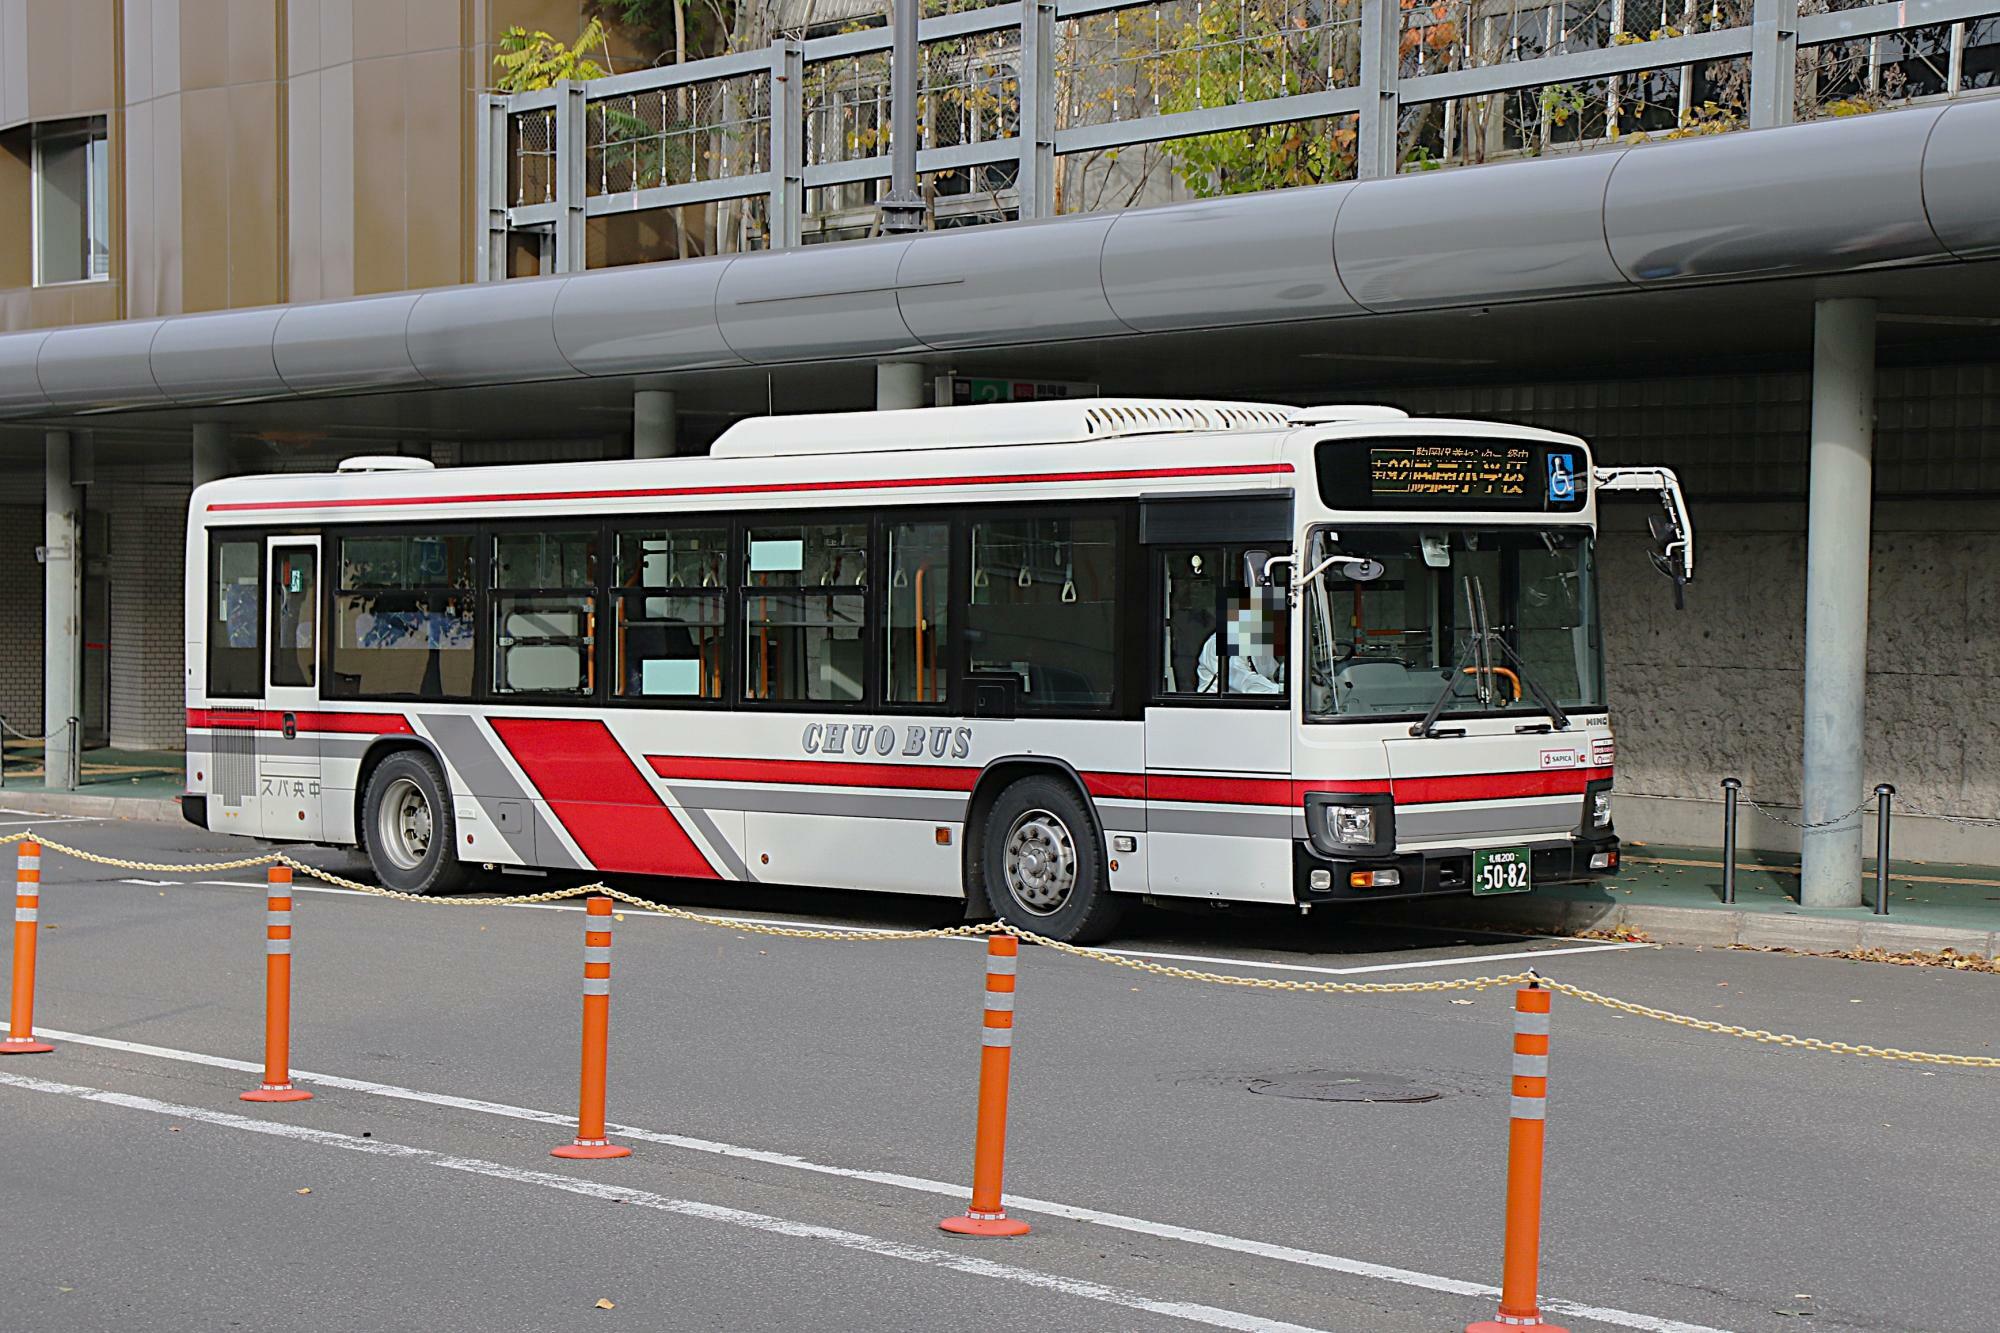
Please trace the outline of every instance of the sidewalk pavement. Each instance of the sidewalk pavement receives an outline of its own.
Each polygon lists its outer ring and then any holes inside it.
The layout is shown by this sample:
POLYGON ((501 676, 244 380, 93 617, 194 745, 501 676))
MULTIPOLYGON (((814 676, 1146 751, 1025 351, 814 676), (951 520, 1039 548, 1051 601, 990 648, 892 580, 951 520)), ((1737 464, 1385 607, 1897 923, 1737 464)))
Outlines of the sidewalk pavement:
MULTIPOLYGON (((1944 952, 2000 959, 2000 868, 1892 860, 1888 916, 1875 916, 1869 908, 1806 909, 1799 906, 1797 861, 1766 853, 1738 853, 1737 903, 1723 904, 1720 850, 1627 843, 1620 875, 1584 885, 1544 885, 1528 895, 1385 903, 1368 911, 1386 919, 1435 921, 1537 932, 1629 931, 1659 943, 1777 948, 1809 952, 1944 952)), ((10 746, 0 810, 180 823, 181 759, 178 753, 91 751, 85 754, 85 785, 76 792, 49 792, 42 786, 39 757, 10 746)), ((1869 859, 1862 900, 1873 903, 1873 859, 1869 859)))
POLYGON ((8 742, 5 747, 4 768, 0 768, 0 809, 62 815, 180 821, 178 797, 185 785, 185 759, 180 751, 86 750, 82 757, 82 784, 74 791, 50 791, 45 785, 41 745, 37 743, 8 742))
POLYGON ((1723 903, 1721 850, 1626 843, 1619 875, 1589 884, 1541 886, 1531 894, 1412 905, 1426 917, 1564 933, 1630 931, 1659 943, 1776 948, 1819 953, 1881 952, 1944 952, 2000 959, 2000 868, 1891 860, 1887 915, 1874 915, 1874 859, 1866 860, 1861 908, 1803 908, 1798 902, 1798 861, 1781 855, 1738 851, 1735 905, 1723 903))

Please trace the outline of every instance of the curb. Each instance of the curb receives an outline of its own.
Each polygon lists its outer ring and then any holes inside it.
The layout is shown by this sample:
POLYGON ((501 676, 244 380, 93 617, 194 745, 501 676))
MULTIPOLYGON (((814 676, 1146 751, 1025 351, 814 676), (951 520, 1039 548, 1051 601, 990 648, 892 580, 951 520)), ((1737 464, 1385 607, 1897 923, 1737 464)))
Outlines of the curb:
POLYGON ((178 801, 170 798, 121 797, 82 792, 48 792, 36 789, 0 787, 0 807, 7 807, 32 813, 135 820, 178 824, 183 821, 178 801))
POLYGON ((1399 915, 1461 925, 1480 924, 1571 934, 1595 930, 1641 932, 1656 943, 1720 947, 1737 946, 1814 953, 1848 953, 1875 949, 1892 953, 1953 951, 1961 955, 2000 959, 2000 932, 1922 924, 1870 917, 1860 919, 1791 912, 1754 912, 1731 908, 1695 908, 1619 903, 1574 902, 1560 899, 1527 897, 1516 902, 1481 901, 1475 918, 1466 911, 1473 900, 1461 899, 1423 905, 1424 911, 1399 915))

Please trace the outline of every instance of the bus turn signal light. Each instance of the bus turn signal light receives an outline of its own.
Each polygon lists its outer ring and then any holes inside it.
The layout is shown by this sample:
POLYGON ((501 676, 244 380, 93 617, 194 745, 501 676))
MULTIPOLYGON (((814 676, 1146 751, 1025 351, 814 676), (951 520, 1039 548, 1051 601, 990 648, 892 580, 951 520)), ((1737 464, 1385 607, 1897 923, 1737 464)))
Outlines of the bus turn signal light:
POLYGON ((1350 872, 1348 877, 1350 888, 1379 888, 1394 887, 1400 885, 1400 872, 1394 869, 1383 870, 1358 870, 1350 872))

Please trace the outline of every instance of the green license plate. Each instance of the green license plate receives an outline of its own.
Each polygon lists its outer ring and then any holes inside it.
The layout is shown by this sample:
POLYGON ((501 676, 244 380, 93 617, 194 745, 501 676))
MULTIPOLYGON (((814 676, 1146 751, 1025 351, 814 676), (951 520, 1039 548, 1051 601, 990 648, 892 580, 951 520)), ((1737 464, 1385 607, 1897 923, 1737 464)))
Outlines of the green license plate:
POLYGON ((1477 896, 1525 892, 1532 889, 1531 854, 1527 848, 1501 848, 1475 851, 1473 855, 1472 893, 1477 896))

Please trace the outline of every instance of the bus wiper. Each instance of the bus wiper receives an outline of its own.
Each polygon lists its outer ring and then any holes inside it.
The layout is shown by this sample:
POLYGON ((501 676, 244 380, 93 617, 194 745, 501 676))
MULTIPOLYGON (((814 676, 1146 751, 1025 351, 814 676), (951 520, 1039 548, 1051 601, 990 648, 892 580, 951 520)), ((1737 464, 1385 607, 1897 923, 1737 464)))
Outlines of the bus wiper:
POLYGON ((1483 703, 1490 688, 1490 672, 1479 676, 1475 665, 1481 658, 1487 633, 1482 589, 1474 576, 1467 576, 1463 581, 1468 614, 1469 631, 1466 646, 1448 675, 1444 687, 1421 721, 1410 728, 1412 737, 1428 738, 1432 735, 1444 709, 1454 693, 1459 680, 1469 667, 1473 667, 1483 703))
POLYGON ((1510 663, 1519 680, 1533 696, 1544 712, 1548 714, 1558 731, 1567 729, 1570 724, 1568 716, 1551 694, 1532 676, 1520 658, 1501 635, 1488 631, 1491 642, 1497 646, 1510 663))
POLYGON ((1412 726, 1410 733, 1413 737, 1430 738, 1461 677, 1470 667, 1475 673, 1482 703, 1488 702, 1493 669, 1492 650, 1496 647, 1509 664, 1521 684, 1550 718, 1558 731, 1567 730, 1571 721, 1560 705, 1533 676, 1505 638, 1490 627, 1486 617, 1483 590, 1476 577, 1468 576, 1465 583, 1467 603, 1471 624, 1468 641, 1443 689, 1421 722, 1412 726))

